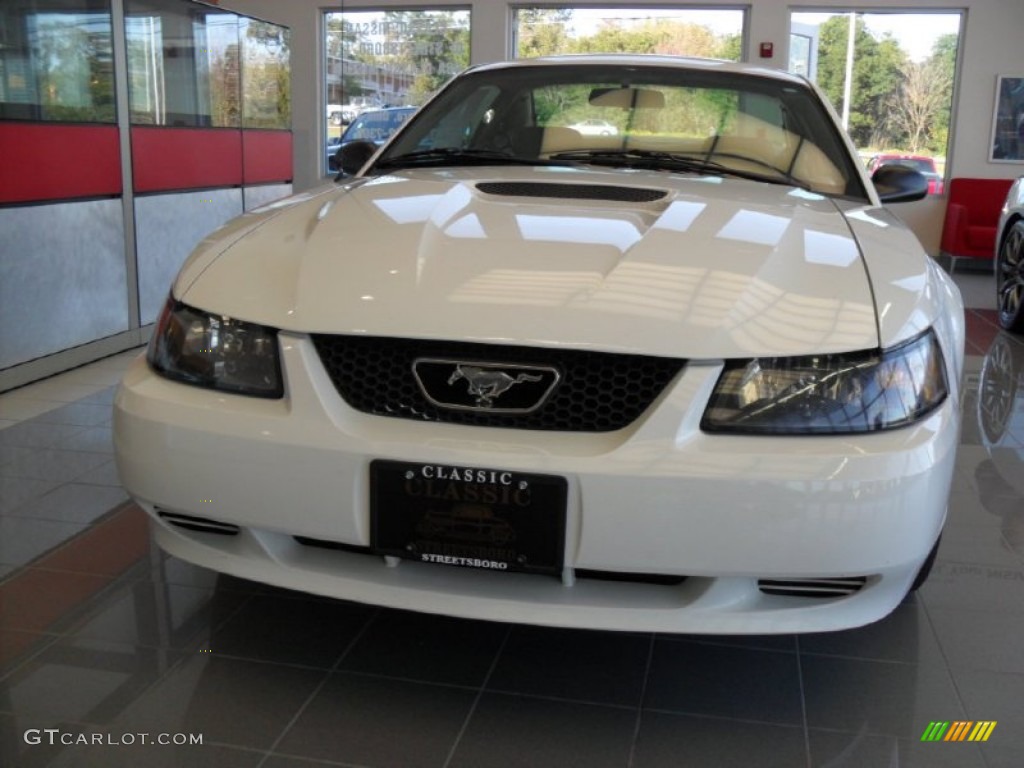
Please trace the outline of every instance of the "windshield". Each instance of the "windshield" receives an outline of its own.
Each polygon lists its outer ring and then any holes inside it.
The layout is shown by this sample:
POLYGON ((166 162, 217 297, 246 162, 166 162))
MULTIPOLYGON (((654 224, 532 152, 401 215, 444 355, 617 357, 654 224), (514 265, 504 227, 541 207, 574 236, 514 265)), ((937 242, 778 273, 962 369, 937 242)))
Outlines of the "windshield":
POLYGON ((734 175, 800 186, 824 194, 866 198, 856 167, 832 120, 810 87, 751 74, 677 67, 587 63, 512 67, 471 72, 456 78, 401 131, 369 173, 416 165, 481 163, 500 156, 522 162, 551 161, 734 175))

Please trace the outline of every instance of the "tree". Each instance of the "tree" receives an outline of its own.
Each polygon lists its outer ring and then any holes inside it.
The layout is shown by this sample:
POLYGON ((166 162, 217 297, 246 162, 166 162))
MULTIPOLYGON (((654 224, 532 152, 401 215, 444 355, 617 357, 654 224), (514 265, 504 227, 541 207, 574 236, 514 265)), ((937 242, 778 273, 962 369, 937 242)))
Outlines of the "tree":
POLYGON ((718 58, 722 47, 720 39, 707 26, 691 23, 682 23, 669 20, 659 20, 658 25, 663 31, 664 40, 655 46, 654 52, 663 54, 709 58, 718 58))
POLYGON ((736 60, 740 58, 741 40, 739 35, 717 35, 705 25, 664 18, 651 18, 638 23, 627 23, 617 20, 606 20, 597 31, 587 36, 573 37, 569 33, 572 16, 572 9, 521 9, 517 14, 518 30, 517 54, 522 58, 564 53, 650 53, 736 60))
POLYGON ((625 25, 617 21, 608 21, 592 35, 576 39, 571 46, 572 52, 591 53, 650 53, 707 58, 739 59, 740 39, 738 35, 717 36, 708 26, 665 18, 655 18, 636 24, 625 25))
POLYGON ((326 17, 326 52, 329 57, 343 57, 346 47, 352 46, 355 40, 355 35, 351 30, 349 26, 344 24, 342 14, 334 13, 328 13, 326 17))
POLYGON ((942 94, 943 107, 935 116, 928 138, 928 147, 933 153, 945 155, 947 149, 952 106, 953 88, 959 39, 958 34, 947 34, 939 37, 934 44, 929 62, 942 72, 943 89, 942 94))
POLYGON ((328 63, 340 86, 332 88, 328 103, 342 103, 355 97, 371 95, 374 102, 420 104, 454 74, 468 66, 470 37, 467 13, 460 11, 387 11, 383 12, 355 12, 351 14, 329 14, 327 18, 327 39, 328 63))
MULTIPOLYGON (((218 127, 240 127, 242 99, 241 84, 240 45, 236 43, 211 51, 209 65, 209 108, 211 125, 218 127)), ((152 109, 141 114, 148 122, 160 118, 161 112, 152 109)), ((133 115, 133 121, 140 119, 133 115)))
POLYGON ((669 35, 666 30, 649 21, 643 24, 626 26, 617 21, 605 21, 594 34, 574 40, 571 48, 572 52, 583 53, 654 53, 659 45, 667 43, 669 35))
POLYGON ((715 58, 733 61, 740 61, 742 54, 742 36, 739 34, 729 34, 718 37, 719 45, 715 58))
POLYGON ((402 12, 388 13, 388 18, 400 22, 394 28, 412 30, 411 35, 403 35, 399 38, 398 55, 393 58, 397 71, 417 71, 406 97, 407 104, 421 104, 456 73, 469 66, 470 34, 466 16, 447 11, 439 12, 402 12))
POLYGON ((45 18, 40 23, 33 62, 36 73, 37 98, 47 119, 113 122, 114 118, 114 96, 111 34, 109 27, 96 24, 86 25, 60 18, 45 18))
POLYGON ((569 49, 569 37, 566 28, 571 19, 572 9, 547 9, 526 8, 517 10, 517 58, 527 58, 564 53, 569 49))
MULTIPOLYGON (((907 56, 897 41, 887 36, 877 41, 869 32, 862 18, 858 17, 855 23, 854 56, 848 132, 858 146, 868 146, 878 137, 878 127, 885 125, 890 95, 899 88, 907 56)), ((822 23, 819 32, 818 72, 817 81, 838 111, 842 109, 844 91, 849 19, 847 15, 837 15, 822 23)))
POLYGON ((888 125, 894 129, 893 134, 902 146, 917 154, 930 144, 930 138, 940 115, 945 114, 948 126, 949 96, 952 85, 952 73, 947 71, 937 59, 933 58, 921 63, 909 61, 905 65, 903 80, 899 88, 888 101, 889 111, 888 125))
POLYGON ((951 75, 954 72, 958 48, 959 39, 957 34, 946 34, 938 37, 932 46, 931 59, 941 63, 941 64, 951 75))
POLYGON ((290 77, 289 65, 290 51, 288 31, 271 23, 252 20, 245 24, 243 37, 242 82, 244 114, 243 123, 245 127, 268 128, 285 128, 291 125, 290 77))

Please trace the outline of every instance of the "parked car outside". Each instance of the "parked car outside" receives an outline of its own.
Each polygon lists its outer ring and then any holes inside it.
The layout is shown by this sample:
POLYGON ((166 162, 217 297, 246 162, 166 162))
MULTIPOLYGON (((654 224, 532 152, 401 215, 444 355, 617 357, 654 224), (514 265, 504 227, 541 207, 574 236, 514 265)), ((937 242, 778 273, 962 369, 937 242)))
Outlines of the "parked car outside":
POLYGON ((595 119, 589 119, 571 124, 569 127, 577 131, 585 136, 611 136, 619 134, 617 126, 607 120, 595 119))
POLYGON ((346 123, 350 121, 350 114, 347 118, 344 105, 338 104, 328 104, 326 108, 326 115, 329 122, 334 125, 348 124, 346 123))
POLYGON ((381 108, 383 106, 376 98, 368 96, 354 98, 345 104, 328 104, 326 112, 328 120, 334 125, 348 124, 363 112, 373 109, 381 108))
POLYGON ((868 172, 872 173, 883 165, 898 165, 907 167, 919 172, 928 179, 928 195, 942 194, 944 190, 944 184, 943 177, 938 171, 935 161, 932 157, 910 154, 883 153, 872 156, 868 164, 868 172))
POLYGON ((820 90, 800 77, 762 67, 659 56, 602 55, 542 58, 475 66, 452 79, 373 156, 379 135, 344 146, 339 162, 354 174, 248 213, 203 240, 176 277, 146 354, 130 368, 116 393, 113 430, 118 469, 125 488, 149 516, 158 544, 184 561, 276 586, 377 605, 476 619, 627 631, 734 634, 812 632, 856 627, 885 617, 925 580, 940 544, 959 439, 965 313, 957 287, 884 203, 921 199, 928 185, 915 170, 883 165, 870 178, 820 90), (583 116, 627 126, 615 144, 565 128, 583 116))
POLYGON ((1004 329, 1018 333, 1024 333, 1024 177, 1020 177, 1011 185, 1002 208, 997 229, 995 261, 997 305, 999 323, 1004 329))
POLYGON ((385 142, 412 113, 416 112, 416 107, 406 106, 366 111, 354 118, 340 137, 327 141, 327 167, 329 172, 338 172, 338 167, 335 160, 335 156, 340 148, 353 141, 370 141, 379 146, 385 142))

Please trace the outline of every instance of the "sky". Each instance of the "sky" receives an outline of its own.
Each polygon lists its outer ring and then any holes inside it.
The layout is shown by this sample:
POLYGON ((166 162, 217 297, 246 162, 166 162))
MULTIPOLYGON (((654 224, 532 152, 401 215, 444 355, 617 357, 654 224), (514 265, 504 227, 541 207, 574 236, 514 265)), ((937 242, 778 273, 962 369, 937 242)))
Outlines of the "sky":
MULTIPOLYGON (((960 15, 955 13, 923 13, 907 14, 885 13, 868 13, 863 16, 868 29, 874 34, 879 36, 889 31, 913 61, 922 61, 930 55, 935 41, 944 34, 959 34, 960 15)), ((819 24, 836 14, 826 13, 793 13, 794 19, 804 23, 819 24)))

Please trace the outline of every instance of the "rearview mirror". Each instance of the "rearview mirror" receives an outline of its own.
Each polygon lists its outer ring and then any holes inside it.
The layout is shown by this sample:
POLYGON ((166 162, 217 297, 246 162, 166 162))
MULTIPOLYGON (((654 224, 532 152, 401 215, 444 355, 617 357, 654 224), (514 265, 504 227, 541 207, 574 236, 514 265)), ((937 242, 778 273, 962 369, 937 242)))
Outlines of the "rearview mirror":
POLYGON ((596 88, 592 90, 589 96, 590 105, 601 107, 610 107, 622 109, 649 108, 658 109, 664 108, 665 104, 664 94, 657 90, 626 87, 619 88, 596 88))

